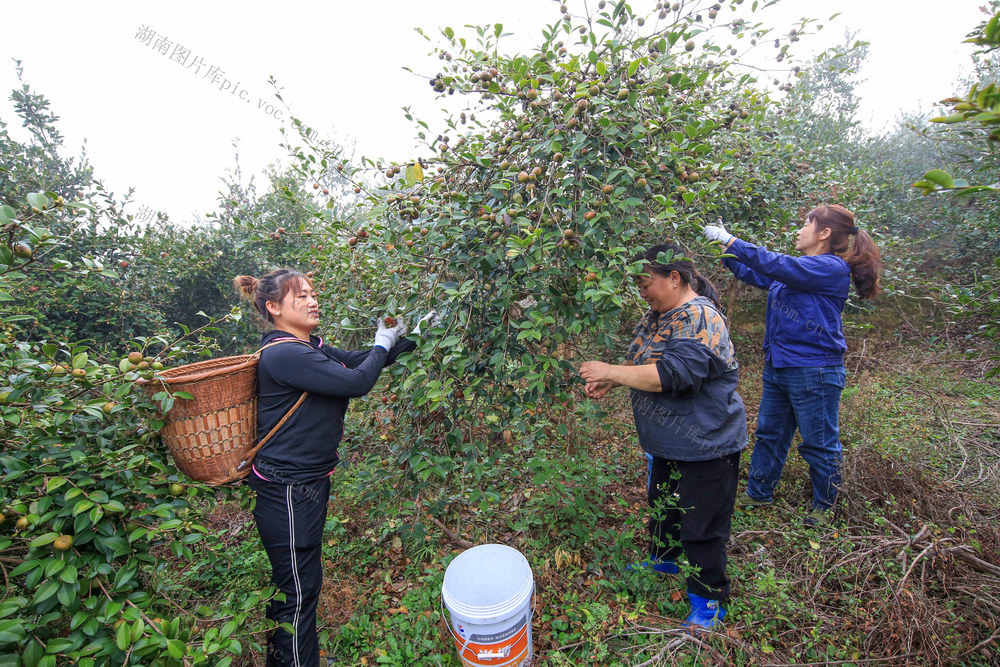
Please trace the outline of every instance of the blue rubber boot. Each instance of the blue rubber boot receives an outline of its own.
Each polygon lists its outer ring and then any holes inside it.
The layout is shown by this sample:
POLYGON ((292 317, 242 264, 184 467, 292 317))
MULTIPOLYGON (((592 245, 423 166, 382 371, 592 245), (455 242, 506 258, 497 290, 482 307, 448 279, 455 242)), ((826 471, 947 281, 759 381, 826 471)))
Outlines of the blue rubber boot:
POLYGON ((651 556, 644 561, 637 563, 633 563, 626 566, 627 570, 634 571, 644 571, 650 569, 661 574, 670 575, 679 573, 679 568, 674 560, 662 560, 651 556))
POLYGON ((687 628, 700 631, 709 630, 721 624, 727 613, 719 600, 712 600, 693 593, 688 589, 688 595, 691 606, 691 612, 684 624, 687 628))

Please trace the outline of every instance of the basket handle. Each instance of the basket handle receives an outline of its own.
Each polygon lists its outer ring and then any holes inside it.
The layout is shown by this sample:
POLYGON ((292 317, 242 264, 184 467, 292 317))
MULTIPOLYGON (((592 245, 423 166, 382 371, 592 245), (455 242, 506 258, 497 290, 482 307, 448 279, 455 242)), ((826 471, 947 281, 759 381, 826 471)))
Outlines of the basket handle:
MULTIPOLYGON (((251 449, 237 467, 238 472, 242 471, 254 458, 256 454, 277 432, 299 407, 309 394, 309 392, 303 392, 295 403, 282 417, 279 421, 260 442, 251 449)), ((312 346, 309 342, 296 338, 285 338, 280 340, 274 341, 265 345, 252 355, 255 361, 259 356, 261 352, 266 348, 286 342, 298 342, 312 346)))

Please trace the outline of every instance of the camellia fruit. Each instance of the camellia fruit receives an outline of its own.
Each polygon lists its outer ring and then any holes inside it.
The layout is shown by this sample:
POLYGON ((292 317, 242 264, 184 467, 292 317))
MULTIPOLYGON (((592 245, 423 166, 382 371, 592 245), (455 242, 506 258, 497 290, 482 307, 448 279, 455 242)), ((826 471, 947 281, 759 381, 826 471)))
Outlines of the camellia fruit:
POLYGON ((16 257, 23 259, 29 259, 32 257, 33 253, 32 249, 27 244, 18 242, 13 247, 13 252, 16 257))
POLYGON ((69 549, 73 546, 74 540, 72 536, 68 535, 61 535, 55 539, 52 544, 54 549, 61 552, 69 549))
POLYGON ((128 354, 128 361, 133 364, 138 364, 144 360, 144 357, 142 353, 137 351, 133 351, 128 354))
POLYGON ((171 495, 176 496, 181 496, 184 492, 184 486, 178 483, 172 483, 169 487, 169 491, 171 495))
POLYGON ((397 322, 395 318, 391 316, 386 316, 384 319, 385 326, 391 328, 396 326, 397 322))

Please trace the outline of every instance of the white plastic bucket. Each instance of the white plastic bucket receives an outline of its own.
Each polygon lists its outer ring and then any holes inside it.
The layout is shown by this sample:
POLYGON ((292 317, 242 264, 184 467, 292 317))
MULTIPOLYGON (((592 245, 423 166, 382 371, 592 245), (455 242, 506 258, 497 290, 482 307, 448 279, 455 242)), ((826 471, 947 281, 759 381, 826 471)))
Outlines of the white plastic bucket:
POLYGON ((442 599, 450 614, 450 628, 463 666, 518 667, 530 664, 533 653, 531 623, 534 586, 532 573, 526 558, 517 550, 501 544, 487 544, 470 548, 455 558, 446 570, 442 587, 442 599))

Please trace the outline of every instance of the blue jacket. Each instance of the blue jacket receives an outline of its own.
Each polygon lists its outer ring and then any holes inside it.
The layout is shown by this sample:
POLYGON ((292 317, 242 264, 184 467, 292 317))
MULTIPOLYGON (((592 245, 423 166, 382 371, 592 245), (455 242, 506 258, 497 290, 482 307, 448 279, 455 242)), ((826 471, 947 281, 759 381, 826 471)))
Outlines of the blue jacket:
POLYGON ((726 258, 724 262, 737 278, 750 285, 769 290, 766 313, 766 323, 763 347, 765 362, 777 367, 813 367, 842 365, 847 346, 843 332, 842 312, 849 293, 850 281, 850 268, 846 261, 834 254, 796 257, 769 251, 736 238, 727 251, 736 258, 726 258))
POLYGON ((641 448, 655 456, 671 460, 698 461, 717 459, 743 449, 747 443, 746 413, 743 402, 737 391, 738 370, 725 320, 708 298, 698 297, 664 314, 650 310, 637 327, 626 357, 633 365, 656 364, 662 389, 658 393, 631 389, 632 406, 641 448))

